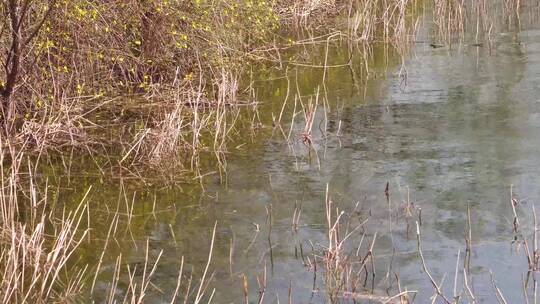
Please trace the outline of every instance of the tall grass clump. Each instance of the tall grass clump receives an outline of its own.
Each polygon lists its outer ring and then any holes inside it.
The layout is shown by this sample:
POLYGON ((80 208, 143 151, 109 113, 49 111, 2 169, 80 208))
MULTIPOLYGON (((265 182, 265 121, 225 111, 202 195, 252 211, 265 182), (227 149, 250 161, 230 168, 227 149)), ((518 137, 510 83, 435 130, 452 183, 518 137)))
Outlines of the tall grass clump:
POLYGON ((413 0, 395 0, 382 2, 377 0, 370 0, 366 1, 350 1, 348 24, 349 36, 355 39, 366 42, 381 42, 390 43, 399 46, 407 41, 413 36, 416 29, 416 19, 412 17, 411 11, 415 8, 417 1, 413 0))
POLYGON ((465 43, 476 46, 480 46, 491 43, 493 33, 502 30, 509 30, 512 25, 519 29, 521 25, 521 18, 526 19, 527 15, 522 12, 524 6, 536 6, 533 2, 514 0, 488 1, 484 0, 461 0, 457 1, 443 0, 433 0, 433 21, 436 27, 436 37, 438 41, 447 46, 458 45, 465 43))
MULTIPOLYGON (((86 270, 85 266, 74 266, 69 262, 73 260, 74 254, 87 233, 82 224, 87 206, 83 201, 74 211, 65 211, 60 218, 52 217, 51 213, 47 212, 47 193, 40 192, 34 183, 31 171, 25 174, 21 171, 23 153, 16 153, 10 148, 11 164, 8 168, 3 165, 6 161, 4 152, 0 157, 1 172, 0 205, 0 298, 2 303, 40 303, 63 302, 69 301, 79 294, 84 286, 83 281, 86 270), (28 180, 23 182, 23 178, 28 180)), ((4 142, 0 142, 1 150, 7 149, 4 142)))
MULTIPOLYGON (((12 146, 0 140, 0 183, 0 303, 77 303, 97 300, 106 303, 146 303, 149 296, 157 285, 152 281, 164 250, 152 255, 148 239, 142 249, 144 258, 142 265, 130 263, 128 258, 121 253, 116 253, 113 243, 118 243, 120 230, 131 231, 131 219, 134 215, 132 207, 125 210, 117 210, 104 223, 109 229, 104 239, 95 239, 90 232, 95 227, 91 218, 89 206, 91 187, 83 194, 80 203, 70 210, 61 202, 54 202, 48 192, 49 184, 41 185, 34 166, 24 153, 12 146), (81 257, 88 245, 92 247, 92 251, 101 257, 87 265, 81 257), (104 261, 113 264, 112 274, 102 268, 104 261), (96 283, 98 277, 106 282, 106 287, 98 290, 96 283)), ((210 303, 215 291, 211 287, 212 275, 211 266, 217 223, 214 226, 206 267, 199 280, 191 272, 188 278, 184 267, 184 260, 182 256, 175 289, 166 291, 171 304, 182 300, 188 303, 210 303)))
POLYGON ((0 28, 0 59, 5 67, 0 74, 2 136, 12 143, 41 154, 73 147, 90 154, 97 150, 113 154, 114 161, 107 164, 124 168, 135 165, 149 166, 160 171, 166 168, 197 169, 201 152, 208 152, 216 156, 220 169, 226 167, 223 157, 230 132, 237 117, 238 106, 255 104, 252 92, 243 90, 241 79, 247 65, 259 58, 250 55, 257 49, 274 42, 282 18, 275 1, 236 0, 232 1, 111 1, 67 0, 45 1, 14 0, 0 2, 0 28), (115 137, 104 138, 104 129, 114 129, 115 137))

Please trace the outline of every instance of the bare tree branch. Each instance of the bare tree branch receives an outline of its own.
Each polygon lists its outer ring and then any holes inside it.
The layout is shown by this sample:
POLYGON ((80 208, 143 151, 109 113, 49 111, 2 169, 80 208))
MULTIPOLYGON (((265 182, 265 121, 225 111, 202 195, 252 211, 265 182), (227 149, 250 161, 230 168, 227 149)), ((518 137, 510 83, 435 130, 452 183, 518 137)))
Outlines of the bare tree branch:
MULTIPOLYGON (((19 72, 23 59, 23 51, 37 35, 50 15, 57 2, 56 0, 48 1, 49 4, 42 16, 35 24, 32 28, 25 29, 26 23, 28 23, 33 16, 31 12, 32 6, 36 2, 31 0, 17 1, 19 0, 9 0, 6 9, 6 14, 9 20, 9 30, 11 33, 11 43, 3 64, 6 79, 3 87, 0 87, 0 95, 4 98, 3 105, 4 111, 9 101, 10 97, 14 90, 19 76, 19 72)), ((8 28, 8 24, 3 24, 0 33, 0 39, 5 27, 8 28)))
POLYGON ((46 11, 40 21, 34 28, 30 30, 30 34, 25 40, 23 44, 23 46, 27 46, 35 37, 38 34, 46 20, 47 20, 56 4, 57 0, 52 0, 49 5, 46 11))

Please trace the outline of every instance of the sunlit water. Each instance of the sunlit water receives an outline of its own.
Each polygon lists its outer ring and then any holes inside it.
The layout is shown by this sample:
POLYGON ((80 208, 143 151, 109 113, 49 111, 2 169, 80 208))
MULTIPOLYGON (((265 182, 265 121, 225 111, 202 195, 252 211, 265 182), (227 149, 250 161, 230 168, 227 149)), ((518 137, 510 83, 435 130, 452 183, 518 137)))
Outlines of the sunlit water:
MULTIPOLYGON (((480 303, 496 302, 490 271, 509 304, 524 302, 522 282, 528 268, 522 247, 518 254, 513 240, 510 186, 518 199, 523 229, 530 238, 531 224, 530 210, 540 195, 540 32, 531 26, 523 31, 505 31, 493 35, 491 47, 465 45, 448 48, 431 48, 428 36, 423 31, 405 62, 406 79, 394 54, 387 62, 378 56, 370 63, 372 76, 366 85, 355 82, 348 67, 328 70, 325 94, 321 68, 292 68, 288 73, 291 80, 290 94, 283 121, 284 134, 289 132, 297 79, 304 103, 318 90, 328 101, 327 116, 321 100, 316 113, 312 136, 314 141, 312 152, 299 140, 304 124, 302 113, 296 116, 289 143, 271 123, 271 114, 278 116, 287 91, 287 83, 282 70, 256 82, 257 98, 263 102, 261 109, 263 128, 245 145, 229 146, 226 181, 214 175, 206 176, 203 193, 198 185, 187 185, 180 189, 126 185, 125 191, 92 178, 73 178, 58 198, 60 202, 78 202, 90 184, 91 242, 83 244, 81 261, 95 267, 99 259, 114 211, 133 208, 130 230, 126 230, 127 215, 122 218, 116 237, 111 240, 92 296, 98 303, 107 296, 117 254, 122 253, 122 265, 144 267, 146 239, 151 260, 164 250, 150 285, 148 299, 152 303, 169 302, 175 288, 182 255, 185 259, 182 294, 192 273, 196 287, 207 261, 213 226, 217 222, 216 238, 208 275, 210 280, 205 299, 215 290, 213 303, 239 303, 244 301, 243 276, 247 278, 250 302, 256 303, 259 296, 258 280, 266 270, 265 303, 288 303, 290 295, 293 303, 323 303, 327 301, 321 255, 328 243, 325 213, 325 192, 328 184, 331 200, 342 210, 353 211, 343 218, 354 226, 371 214, 365 226, 365 238, 360 254, 364 254, 375 233, 377 237, 374 249, 376 271, 373 293, 379 297, 398 294, 394 274, 399 276, 402 289, 417 290, 416 303, 427 303, 435 291, 422 268, 416 242, 417 209, 407 221, 402 208, 408 197, 415 207, 422 210, 422 239, 426 265, 437 282, 443 280, 443 291, 450 299, 453 295, 455 266, 459 249, 460 255, 457 292, 467 299, 462 276, 468 205, 471 211, 472 233, 471 288, 480 303), (293 232, 292 223, 295 206, 302 206, 298 232, 293 232), (314 280, 314 271, 305 265, 308 257, 312 260, 317 254, 318 270, 314 280), (390 203, 386 200, 384 189, 389 183, 390 203)), ((335 65, 347 60, 342 47, 331 48, 330 58, 335 65)), ((357 231, 348 242, 351 254, 360 241, 363 232, 357 231)), ((116 291, 120 299, 125 291, 127 277, 125 269, 116 291)), ((365 289, 359 287, 358 294, 371 294, 371 277, 365 289)), ((315 55, 320 60, 325 47, 315 55)))

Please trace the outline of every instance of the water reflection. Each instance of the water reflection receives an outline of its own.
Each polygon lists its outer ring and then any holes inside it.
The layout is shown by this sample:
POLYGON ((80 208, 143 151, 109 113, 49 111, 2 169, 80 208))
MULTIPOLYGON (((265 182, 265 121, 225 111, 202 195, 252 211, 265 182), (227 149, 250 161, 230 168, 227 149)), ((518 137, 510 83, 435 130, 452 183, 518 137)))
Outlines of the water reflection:
MULTIPOLYGON (((238 303, 243 297, 243 275, 247 278, 250 300, 255 301, 259 293, 257 277, 267 270, 266 298, 268 302, 287 302, 290 295, 295 303, 325 303, 324 278, 320 272, 315 279, 306 259, 313 252, 320 253, 326 244, 325 189, 329 183, 331 197, 344 210, 359 208, 349 218, 359 223, 366 214, 373 214, 365 234, 369 238, 378 234, 375 250, 377 271, 375 293, 382 294, 395 282, 385 276, 389 271, 399 274, 401 285, 419 291, 416 301, 425 304, 433 294, 431 284, 421 269, 413 230, 398 213, 389 213, 384 191, 387 181, 390 186, 391 207, 397 210, 408 199, 422 209, 424 254, 431 272, 439 280, 445 277, 444 292, 452 294, 452 282, 457 252, 465 248, 464 237, 467 224, 467 205, 471 206, 473 227, 472 286, 480 302, 492 303, 496 300, 488 274, 492 270, 508 302, 522 301, 521 278, 527 267, 522 256, 518 256, 510 250, 511 233, 510 184, 527 209, 540 196, 540 105, 537 95, 539 88, 540 39, 537 30, 527 30, 520 33, 503 33, 494 38, 492 47, 464 46, 458 50, 434 49, 427 44, 417 43, 413 58, 407 60, 407 86, 403 86, 395 65, 380 66, 373 72, 389 77, 368 81, 365 91, 359 92, 348 69, 334 69, 328 75, 328 98, 332 106, 326 117, 321 106, 315 114, 314 133, 316 157, 297 138, 303 127, 299 115, 293 127, 293 141, 287 144, 277 132, 267 141, 258 140, 254 143, 234 150, 228 161, 226 185, 210 176, 203 195, 193 185, 181 190, 154 191, 138 193, 132 207, 138 216, 131 220, 132 228, 112 245, 116 253, 123 253, 125 263, 137 264, 144 260, 144 242, 149 237, 150 255, 156 258, 163 249, 163 255, 154 279, 157 286, 150 295, 150 302, 167 302, 176 284, 176 278, 182 255, 186 257, 186 276, 200 277, 205 265, 214 222, 219 223, 211 267, 213 271, 211 288, 216 288, 214 299, 219 303, 238 303), (294 211, 300 205, 302 210, 298 232, 291 228, 294 211), (329 136, 318 127, 327 124, 329 136)), ((260 82, 259 98, 267 100, 265 112, 279 113, 286 88, 286 79, 260 82)), ((99 227, 99 223, 107 223, 113 207, 107 207, 116 190, 104 186, 102 192, 94 194, 97 229, 92 233, 95 239, 104 239, 108 227, 99 227)), ((298 68, 293 77, 305 99, 314 92, 322 77, 322 70, 298 68)), ((115 261, 107 258, 96 289, 105 292, 115 261)), ((86 245, 85 259, 92 262, 100 258, 92 245, 86 245)), ((336 63, 349 55, 339 51, 335 57, 336 63)), ((266 125, 271 125, 271 116, 261 118, 266 125)), ((359 236, 350 240, 355 247, 359 240, 359 236)))

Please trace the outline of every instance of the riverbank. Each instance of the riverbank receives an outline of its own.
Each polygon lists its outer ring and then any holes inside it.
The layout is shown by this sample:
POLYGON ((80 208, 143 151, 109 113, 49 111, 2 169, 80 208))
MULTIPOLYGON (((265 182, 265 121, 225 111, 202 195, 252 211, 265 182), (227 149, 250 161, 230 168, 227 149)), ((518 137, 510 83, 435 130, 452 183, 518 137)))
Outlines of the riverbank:
MULTIPOLYGON (((218 1, 214 2, 197 1, 165 2, 160 1, 95 3, 84 1, 56 1, 49 4, 30 3, 26 13, 12 16, 21 21, 23 41, 19 41, 6 30, 0 36, 9 67, 0 85, 4 98, 4 141, 32 153, 61 152, 74 148, 82 153, 109 155, 107 162, 123 168, 138 164, 157 171, 170 170, 171 164, 179 171, 198 171, 200 153, 214 153, 218 164, 224 163, 222 157, 227 151, 228 138, 241 108, 256 109, 260 101, 252 87, 253 73, 250 67, 286 70, 297 65, 332 68, 325 59, 320 62, 305 62, 300 58, 287 58, 288 54, 298 54, 298 49, 315 51, 319 45, 340 43, 349 50, 348 60, 337 65, 350 65, 352 56, 365 56, 367 70, 370 44, 377 43, 398 46, 406 45, 413 36, 415 1, 390 1, 382 8, 375 0, 363 3, 332 1, 242 1, 235 2, 218 1)), ((10 7, 3 5, 3 14, 9 15, 10 7)), ((6 18, 5 29, 9 28, 6 18)))

